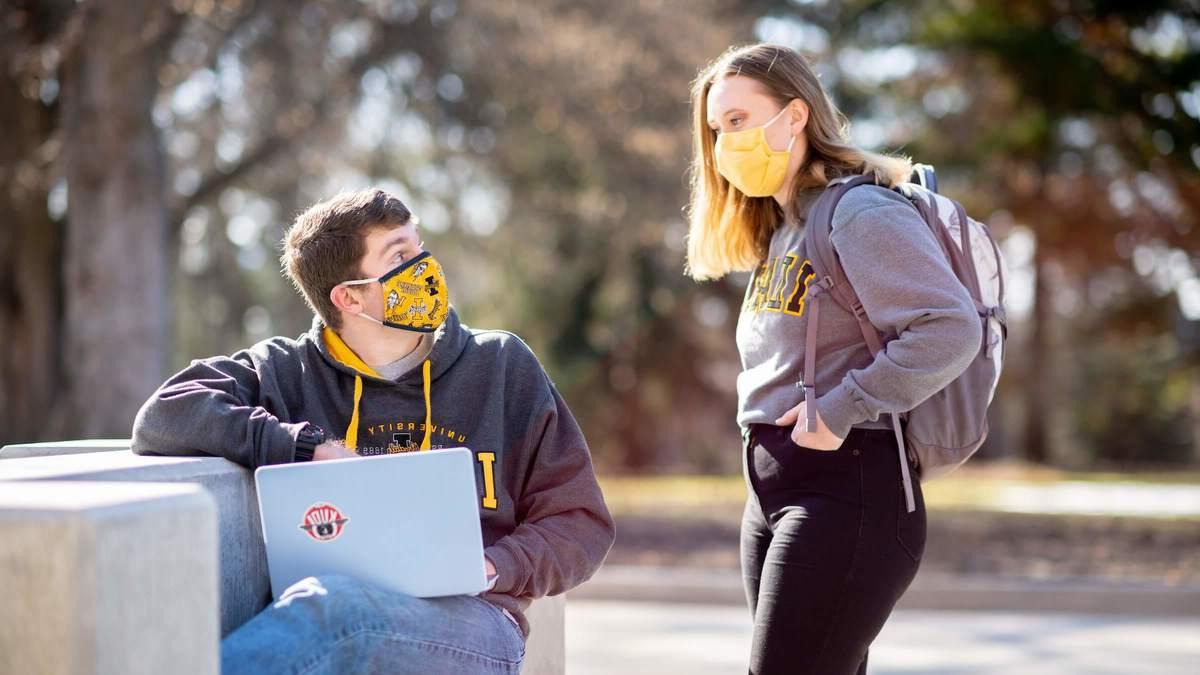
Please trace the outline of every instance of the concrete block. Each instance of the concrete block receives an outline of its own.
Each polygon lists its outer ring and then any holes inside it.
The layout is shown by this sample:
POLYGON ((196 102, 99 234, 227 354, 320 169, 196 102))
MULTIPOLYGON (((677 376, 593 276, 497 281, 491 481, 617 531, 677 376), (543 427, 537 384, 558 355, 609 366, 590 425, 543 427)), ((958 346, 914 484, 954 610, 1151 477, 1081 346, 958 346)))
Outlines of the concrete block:
POLYGON ((0 481, 118 481, 191 483, 199 485, 209 492, 217 505, 218 548, 220 564, 221 636, 231 632, 263 609, 270 600, 269 577, 252 472, 221 457, 166 457, 138 456, 126 450, 94 453, 23 458, 0 462, 0 481))
POLYGON ((87 440, 44 442, 40 443, 12 444, 0 447, 0 459, 8 459, 43 456, 123 450, 128 450, 131 446, 131 439, 93 439, 87 440))
MULTIPOLYGON (((127 450, 100 451, 83 454, 46 455, 14 459, 0 463, 0 481, 115 481, 196 483, 208 491, 216 503, 220 580, 220 636, 225 636, 247 621, 264 608, 270 600, 269 579, 252 472, 223 458, 205 457, 160 457, 135 455, 127 450)), ((565 596, 535 600, 527 612, 532 631, 526 650, 525 675, 561 675, 565 669, 565 596)))
POLYGON ((217 675, 219 668, 219 630, 217 601, 216 510, 212 498, 197 486, 148 483, 40 482, 9 482, 0 489, 0 588, 4 588, 4 602, 0 606, 0 673, 51 675, 146 675, 170 672, 176 675, 217 675))

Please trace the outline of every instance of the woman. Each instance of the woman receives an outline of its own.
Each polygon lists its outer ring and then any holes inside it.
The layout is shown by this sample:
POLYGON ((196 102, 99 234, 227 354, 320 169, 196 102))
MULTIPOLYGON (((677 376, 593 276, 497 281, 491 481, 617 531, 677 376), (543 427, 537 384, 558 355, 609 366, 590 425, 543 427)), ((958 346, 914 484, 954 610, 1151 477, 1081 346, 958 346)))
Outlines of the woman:
POLYGON ((698 280, 719 278, 733 271, 753 271, 738 322, 737 341, 743 368, 737 382, 744 467, 749 489, 741 535, 743 578, 754 623, 750 673, 865 674, 868 648, 917 572, 925 541, 925 511, 919 485, 914 486, 915 511, 906 510, 897 445, 887 414, 911 409, 959 376, 978 351, 982 331, 971 299, 950 268, 930 230, 903 196, 889 189, 906 180, 912 171, 909 160, 866 152, 848 141, 847 124, 802 56, 787 47, 763 44, 729 50, 705 69, 692 86, 695 134, 688 256, 689 273, 698 280), (832 179, 855 174, 873 175, 876 184, 850 189, 838 204, 833 217, 832 244, 872 324, 891 340, 877 358, 872 357, 854 316, 831 302, 823 302, 816 374, 816 429, 808 432, 800 378, 803 371, 808 286, 815 274, 802 241, 807 208, 832 179))

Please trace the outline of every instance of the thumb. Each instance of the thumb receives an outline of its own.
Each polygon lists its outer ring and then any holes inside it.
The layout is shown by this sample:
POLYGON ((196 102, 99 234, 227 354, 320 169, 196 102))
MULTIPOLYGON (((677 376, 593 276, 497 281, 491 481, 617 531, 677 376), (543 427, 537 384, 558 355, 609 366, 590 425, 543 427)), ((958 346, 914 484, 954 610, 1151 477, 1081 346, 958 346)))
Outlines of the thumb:
POLYGON ((802 402, 801 404, 787 411, 783 416, 776 420, 776 425, 794 425, 799 418, 800 412, 804 405, 802 402))

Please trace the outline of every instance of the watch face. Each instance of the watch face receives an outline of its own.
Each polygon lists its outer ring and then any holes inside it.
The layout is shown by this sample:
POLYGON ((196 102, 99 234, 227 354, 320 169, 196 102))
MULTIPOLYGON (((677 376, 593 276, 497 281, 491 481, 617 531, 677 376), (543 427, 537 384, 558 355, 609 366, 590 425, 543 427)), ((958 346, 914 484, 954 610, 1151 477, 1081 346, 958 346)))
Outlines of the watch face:
POLYGON ((310 442, 315 446, 323 442, 324 438, 324 432, 322 428, 312 424, 308 424, 302 431, 302 435, 305 441, 310 442))

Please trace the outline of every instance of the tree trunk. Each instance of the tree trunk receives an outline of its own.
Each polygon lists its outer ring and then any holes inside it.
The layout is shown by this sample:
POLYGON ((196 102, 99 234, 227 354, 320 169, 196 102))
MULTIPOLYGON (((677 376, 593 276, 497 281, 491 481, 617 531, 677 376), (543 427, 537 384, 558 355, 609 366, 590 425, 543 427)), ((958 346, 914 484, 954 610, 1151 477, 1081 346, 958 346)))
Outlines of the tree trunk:
POLYGON ((165 2, 137 1, 84 4, 83 34, 63 65, 62 76, 63 169, 68 182, 68 223, 62 256, 64 328, 61 356, 64 387, 55 412, 55 434, 72 437, 128 436, 136 409, 163 380, 168 350, 168 267, 165 163, 158 133, 151 114, 158 90, 158 71, 180 20, 165 2))
POLYGON ((1053 318, 1053 312, 1049 274, 1049 257, 1043 242, 1037 242, 1033 260, 1035 277, 1030 340, 1027 354, 1029 371, 1025 390, 1027 410, 1025 425, 1024 458, 1030 462, 1043 463, 1049 459, 1047 443, 1048 413, 1047 406, 1052 404, 1053 398, 1050 393, 1054 376, 1048 356, 1051 349, 1050 324, 1053 318))
POLYGON ((0 99, 8 103, 0 108, 0 125, 6 138, 0 145, 0 211, 3 215, 3 225, 0 229, 0 334, 5 342, 0 354, 0 444, 34 441, 45 437, 45 423, 58 387, 57 357, 61 306, 59 267, 61 240, 60 227, 50 217, 46 206, 50 179, 48 168, 53 146, 54 112, 37 98, 23 95, 21 75, 9 67, 0 72, 0 99))

